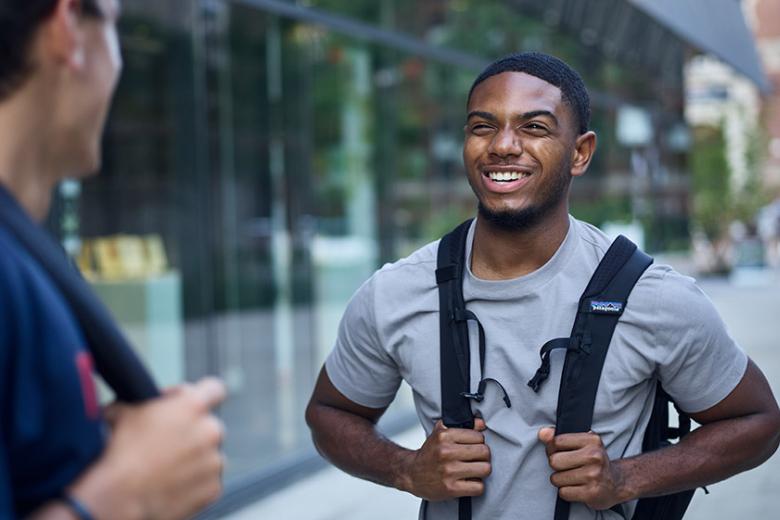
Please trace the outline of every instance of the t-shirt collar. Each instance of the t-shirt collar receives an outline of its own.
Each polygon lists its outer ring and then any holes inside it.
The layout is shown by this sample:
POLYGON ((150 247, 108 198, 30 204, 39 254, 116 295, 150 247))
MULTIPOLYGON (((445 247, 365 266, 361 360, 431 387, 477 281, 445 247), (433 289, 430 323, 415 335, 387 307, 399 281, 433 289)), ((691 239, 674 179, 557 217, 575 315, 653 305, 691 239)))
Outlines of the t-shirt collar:
POLYGON ((514 292, 518 290, 529 291, 548 282, 563 270, 570 259, 576 247, 578 231, 576 219, 569 215, 569 228, 565 238, 554 255, 542 266, 533 272, 517 278, 505 280, 486 280, 476 277, 471 270, 471 255, 477 218, 473 220, 468 232, 466 244, 466 270, 464 283, 469 285, 478 290, 483 289, 493 291, 506 289, 514 292))

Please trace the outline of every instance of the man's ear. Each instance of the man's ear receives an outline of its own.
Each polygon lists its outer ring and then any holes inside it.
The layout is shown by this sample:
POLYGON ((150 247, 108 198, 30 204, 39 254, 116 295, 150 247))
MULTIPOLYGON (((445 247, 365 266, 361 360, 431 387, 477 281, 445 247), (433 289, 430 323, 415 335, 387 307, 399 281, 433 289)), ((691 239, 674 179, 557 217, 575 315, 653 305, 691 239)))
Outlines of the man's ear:
POLYGON ((85 37, 81 20, 82 0, 58 0, 55 8, 49 19, 45 21, 41 28, 43 49, 44 53, 56 62, 74 71, 82 71, 85 65, 85 37))
POLYGON ((571 175, 575 177, 584 175, 595 153, 597 145, 597 137, 594 131, 589 131, 580 135, 576 139, 573 153, 571 171, 571 175))

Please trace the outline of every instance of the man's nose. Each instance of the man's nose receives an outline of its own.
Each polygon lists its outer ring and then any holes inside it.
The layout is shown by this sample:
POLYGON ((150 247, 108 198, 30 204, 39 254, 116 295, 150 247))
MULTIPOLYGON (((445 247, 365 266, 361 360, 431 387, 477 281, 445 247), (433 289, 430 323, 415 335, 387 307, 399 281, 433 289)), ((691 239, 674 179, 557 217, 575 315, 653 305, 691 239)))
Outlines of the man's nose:
POLYGON ((523 153, 523 148, 520 136, 512 129, 501 129, 495 136, 491 143, 489 152, 502 157, 515 155, 518 156, 523 153))

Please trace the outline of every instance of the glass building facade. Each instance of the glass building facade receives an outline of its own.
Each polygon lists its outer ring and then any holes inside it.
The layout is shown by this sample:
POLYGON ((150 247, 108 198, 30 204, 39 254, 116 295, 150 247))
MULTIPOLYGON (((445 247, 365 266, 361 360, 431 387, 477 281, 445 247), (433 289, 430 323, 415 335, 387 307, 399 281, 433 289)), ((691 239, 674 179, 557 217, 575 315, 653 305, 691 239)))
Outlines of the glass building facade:
MULTIPOLYGON (((593 126, 599 134, 600 149, 588 175, 574 186, 573 213, 597 224, 610 220, 632 219, 643 224, 650 249, 673 246, 687 238, 687 189, 684 148, 666 138, 682 119, 682 66, 685 44, 658 29, 646 35, 663 54, 630 44, 641 25, 616 2, 610 27, 591 27, 588 16, 563 15, 565 2, 539 2, 313 0, 308 2, 192 0, 125 0, 120 28, 125 67, 105 135, 103 168, 98 176, 81 184, 66 182, 61 186, 51 224, 164 386, 214 373, 225 379, 232 396, 220 411, 229 431, 226 442, 228 496, 249 498, 315 457, 303 415, 317 373, 334 340, 340 315, 352 293, 382 263, 396 259, 437 237, 474 211, 475 203, 464 176, 461 155, 466 96, 475 75, 491 59, 518 50, 541 50, 560 55, 583 73, 594 99, 593 126), (619 110, 628 104, 642 108, 652 120, 653 142, 634 147, 621 145, 615 128, 619 110)), ((414 419, 408 390, 388 413, 388 425, 414 419)))

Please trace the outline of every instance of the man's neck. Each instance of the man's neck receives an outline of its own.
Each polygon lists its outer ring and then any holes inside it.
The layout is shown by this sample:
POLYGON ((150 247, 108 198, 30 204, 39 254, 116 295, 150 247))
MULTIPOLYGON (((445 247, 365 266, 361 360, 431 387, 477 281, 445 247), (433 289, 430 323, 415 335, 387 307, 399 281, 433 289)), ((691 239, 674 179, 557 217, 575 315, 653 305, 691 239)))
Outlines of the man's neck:
POLYGON ((37 221, 42 221, 48 213, 51 201, 52 190, 61 177, 58 173, 47 126, 47 109, 29 93, 29 89, 24 89, 0 104, 0 184, 12 194, 26 211, 37 221))
POLYGON ((568 206, 564 205, 542 222, 530 228, 521 230, 508 230, 499 228, 482 218, 477 219, 472 250, 471 268, 476 277, 487 280, 504 280, 516 278, 532 273, 548 262, 555 254, 565 239, 569 229, 568 206))

